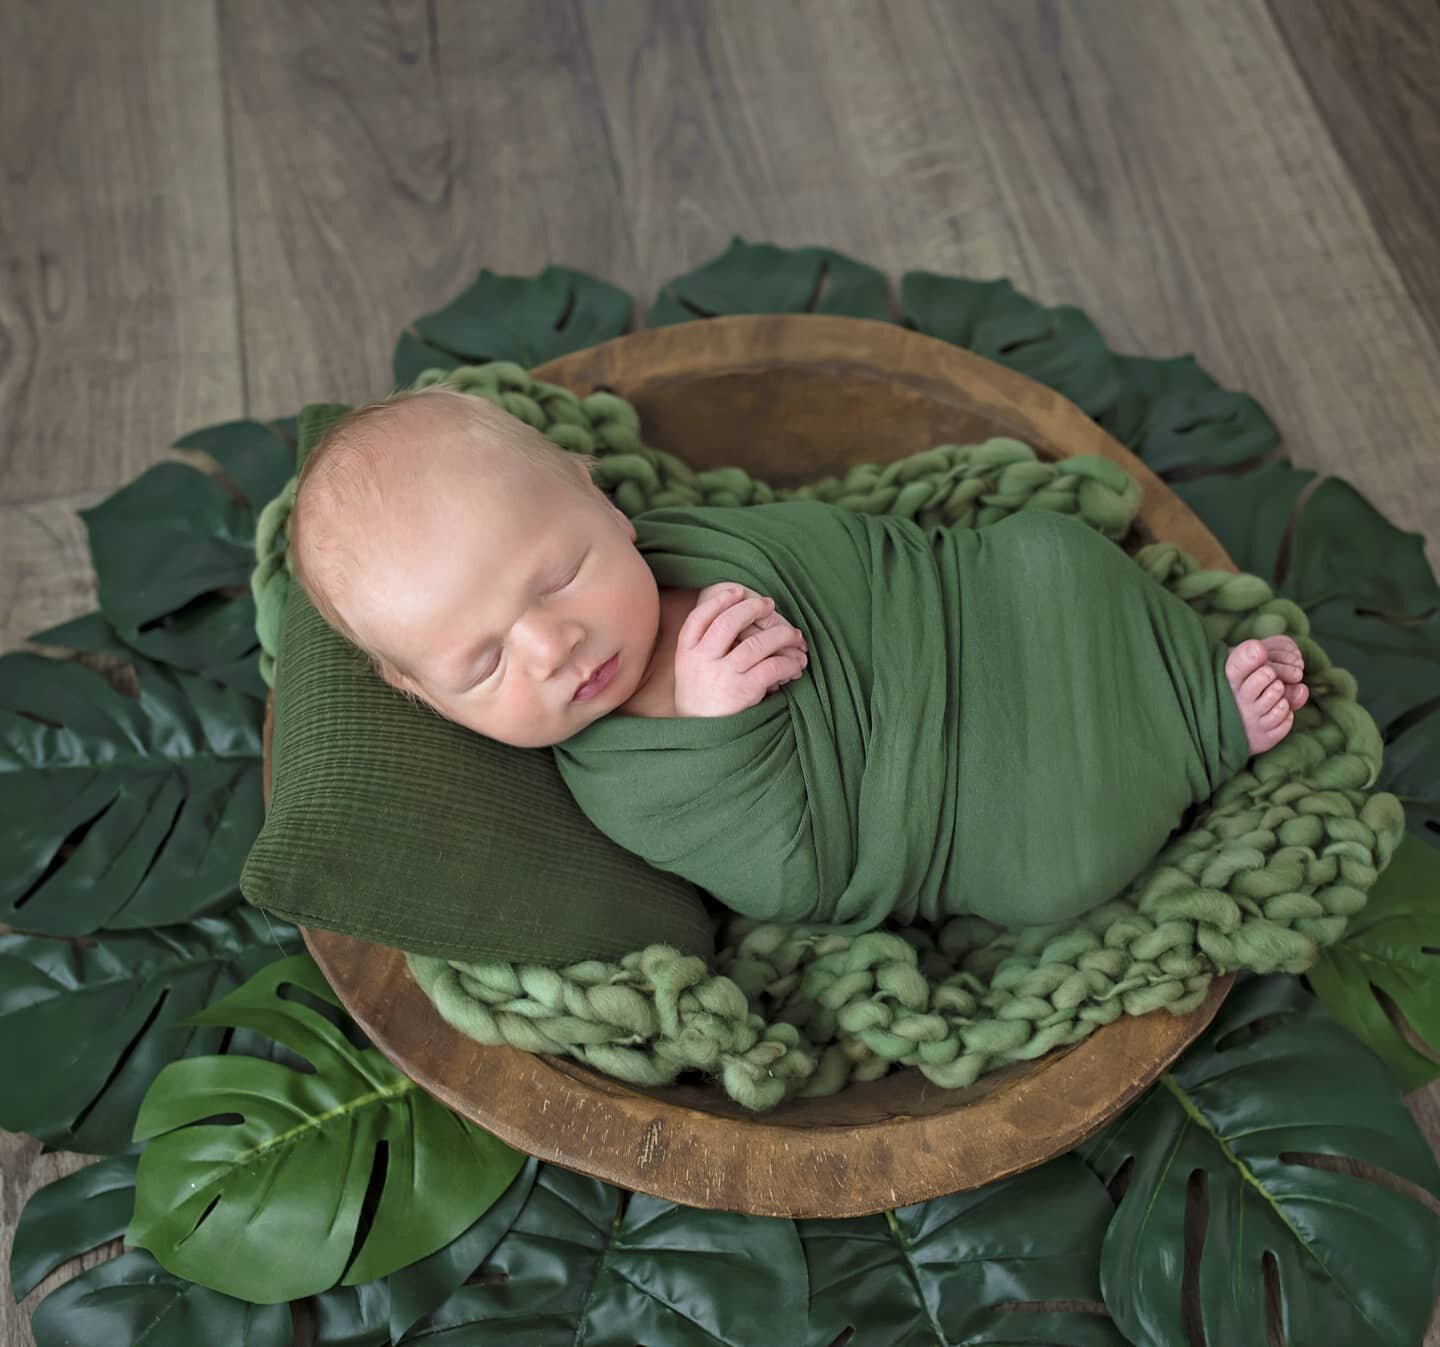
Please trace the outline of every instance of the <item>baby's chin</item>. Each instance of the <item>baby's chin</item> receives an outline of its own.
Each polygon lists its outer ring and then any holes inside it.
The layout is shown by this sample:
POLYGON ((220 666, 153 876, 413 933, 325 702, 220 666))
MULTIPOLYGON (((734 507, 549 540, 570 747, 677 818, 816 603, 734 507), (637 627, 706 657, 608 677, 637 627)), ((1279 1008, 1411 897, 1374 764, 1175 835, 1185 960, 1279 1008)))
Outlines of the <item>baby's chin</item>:
POLYGON ((552 747, 573 737, 595 722, 606 717, 615 708, 606 707, 582 716, 577 715, 572 722, 535 736, 516 735, 482 729, 450 716, 444 717, 460 727, 481 738, 515 748, 536 749, 552 747))

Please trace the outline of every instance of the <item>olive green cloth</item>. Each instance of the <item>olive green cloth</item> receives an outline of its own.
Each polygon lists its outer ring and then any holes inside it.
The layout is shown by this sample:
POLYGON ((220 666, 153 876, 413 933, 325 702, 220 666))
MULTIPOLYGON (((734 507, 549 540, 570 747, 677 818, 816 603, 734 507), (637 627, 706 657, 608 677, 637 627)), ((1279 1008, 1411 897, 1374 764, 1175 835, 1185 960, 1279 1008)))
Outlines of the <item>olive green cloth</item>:
POLYGON ((609 715, 551 750, 576 803, 603 833, 659 870, 684 876, 726 906, 755 919, 854 929, 971 913, 1010 927, 1066 920, 1120 894, 1162 847, 1191 805, 1207 798, 1249 759, 1245 733, 1223 672, 1227 648, 1211 640, 1195 611, 1144 574, 1119 548, 1076 519, 1050 511, 1023 511, 981 530, 921 527, 900 516, 865 516, 814 500, 745 507, 667 507, 636 515, 637 546, 663 587, 688 588, 732 579, 767 595, 808 640, 806 674, 746 711, 726 717, 662 719, 609 715))

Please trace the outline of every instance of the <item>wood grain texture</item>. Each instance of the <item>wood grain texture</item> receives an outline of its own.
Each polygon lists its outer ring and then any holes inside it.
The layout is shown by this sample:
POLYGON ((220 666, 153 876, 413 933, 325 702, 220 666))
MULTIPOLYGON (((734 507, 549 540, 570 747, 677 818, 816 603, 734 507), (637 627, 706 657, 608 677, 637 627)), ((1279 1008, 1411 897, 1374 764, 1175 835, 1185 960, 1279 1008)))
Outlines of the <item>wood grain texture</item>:
MULTIPOLYGON (((898 277, 907 267, 983 277, 1005 274, 1041 302, 1081 304, 1117 349, 1162 356, 1190 351, 1223 382, 1261 398, 1297 464, 1343 475, 1400 526, 1424 534, 1432 564, 1440 562, 1434 301, 1434 48, 1429 0, 1326 0, 1322 10, 1290 0, 1100 1, 806 0, 784 5, 559 0, 410 3, 150 0, 117 7, 13 0, 0 13, 0 505, 51 508, 52 516, 0 518, 0 590, 7 645, 85 604, 73 535, 60 529, 47 582, 42 531, 74 501, 132 480, 178 433, 236 415, 289 415, 306 399, 358 400, 390 386, 389 347, 402 323, 447 301, 483 267, 518 275, 563 262, 627 288, 644 310, 661 281, 718 254, 733 234, 788 245, 825 243, 898 277)), ((5 1226, 54 1160, 20 1140, 0 1151, 5 1226)), ((0 1275, 0 1347, 28 1347, 32 1338, 0 1275)), ((1408 1098, 1433 1143, 1440 1143, 1440 1082, 1408 1098)))
POLYGON ((22 505, 0 505, 0 553, 3 557, 4 584, 0 591, 0 650, 16 649, 32 634, 95 609, 95 584, 85 527, 77 511, 91 507, 110 492, 89 490, 22 505))
MULTIPOLYGON (((1433 167, 1440 159, 1440 7, 1431 0, 1388 0, 1383 4, 1335 3, 1331 0, 1267 0, 1273 19, 1324 123, 1415 306, 1434 334, 1440 337, 1440 254, 1434 233, 1440 216, 1440 182, 1433 167)), ((1431 436, 1429 463, 1440 468, 1440 448, 1431 436)))
POLYGON ((163 453, 176 436, 243 400, 215 17, 212 7, 156 0, 122 6, 30 2, 0 6, 0 162, 5 170, 0 295, 0 503, 19 503, 128 482, 163 453))

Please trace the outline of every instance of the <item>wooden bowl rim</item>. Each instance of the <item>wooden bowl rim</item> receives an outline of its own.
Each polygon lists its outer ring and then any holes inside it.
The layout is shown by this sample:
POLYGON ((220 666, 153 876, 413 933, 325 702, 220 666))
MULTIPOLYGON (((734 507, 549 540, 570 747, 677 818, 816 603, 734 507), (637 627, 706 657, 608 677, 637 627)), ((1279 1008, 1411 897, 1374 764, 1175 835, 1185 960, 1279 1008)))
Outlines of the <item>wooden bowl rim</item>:
MULTIPOLYGON (((858 1122, 834 1121, 838 1101, 920 1073, 911 1067, 826 1100, 790 1100, 765 1115, 736 1111, 715 1086, 707 1090, 732 1111, 711 1112, 691 1104, 696 1088, 640 1089, 592 1071, 574 1060, 478 1044, 443 1020, 410 974, 402 951, 315 928, 301 928, 308 948, 351 1016, 392 1064, 449 1107, 528 1154, 601 1180, 687 1205, 786 1217, 852 1217, 888 1210, 989 1183, 1043 1163, 1089 1137, 1140 1095, 1211 1022, 1235 978, 1215 977, 1204 1002, 1188 1014, 1124 1015, 1077 1043, 987 1076, 936 1112, 896 1112, 858 1122), (1119 1078, 1130 1083, 1097 1099, 1095 1081, 1119 1078), (359 959, 366 971, 363 980, 347 975, 359 959)), ((643 386, 793 365, 933 385, 936 395, 963 402, 951 379, 998 399, 986 412, 1015 419, 1015 436, 1037 446, 1034 423, 1050 431, 1047 444, 1059 454, 1100 454, 1123 466, 1142 486, 1141 516, 1208 567, 1237 569, 1209 530, 1150 470, 1073 404, 1049 388, 970 352, 907 328, 875 320, 806 314, 730 316, 637 331, 540 365, 531 377, 585 394, 643 370, 643 386), (886 357, 883 366, 857 357, 857 347, 886 357)), ((268 802, 273 693, 265 719, 265 794, 268 802)))

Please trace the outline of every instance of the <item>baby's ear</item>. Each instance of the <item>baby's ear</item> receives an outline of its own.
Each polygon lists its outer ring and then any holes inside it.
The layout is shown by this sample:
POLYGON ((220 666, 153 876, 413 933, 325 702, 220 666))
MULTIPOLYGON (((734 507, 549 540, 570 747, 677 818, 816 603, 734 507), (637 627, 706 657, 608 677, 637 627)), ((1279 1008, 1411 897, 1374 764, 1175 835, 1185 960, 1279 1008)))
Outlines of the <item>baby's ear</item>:
POLYGON ((415 695, 419 688, 404 674, 391 666, 382 658, 371 655, 371 664, 373 672, 386 684, 408 695, 415 695))

